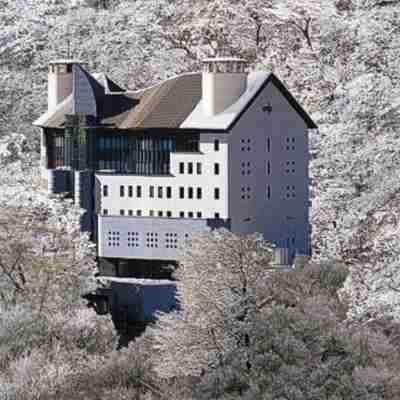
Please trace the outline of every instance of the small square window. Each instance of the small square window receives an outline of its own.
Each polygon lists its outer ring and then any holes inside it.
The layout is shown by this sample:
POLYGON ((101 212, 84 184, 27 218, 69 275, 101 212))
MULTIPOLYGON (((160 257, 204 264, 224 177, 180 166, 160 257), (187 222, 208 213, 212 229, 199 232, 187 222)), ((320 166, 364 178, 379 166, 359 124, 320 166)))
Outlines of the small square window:
POLYGON ((142 216, 142 211, 141 210, 137 210, 136 213, 137 216, 142 216))
POLYGON ((179 214, 180 218, 184 218, 184 213, 182 210, 179 214))
POLYGON ((188 212, 188 218, 193 218, 193 214, 194 216, 193 212, 188 212))
POLYGON ((128 214, 129 216, 133 216, 133 210, 128 210, 128 214))
POLYGON ((108 215, 108 209, 103 209, 103 215, 108 215))
POLYGON ((214 215, 215 219, 219 219, 220 218, 220 214, 219 213, 215 213, 214 215))
POLYGON ((171 211, 167 211, 166 214, 167 217, 170 218, 172 217, 172 212, 171 211))
POLYGON ((149 212, 149 216, 152 217, 154 216, 154 210, 150 210, 149 212))
POLYGON ((182 200, 184 197, 184 187, 180 187, 179 190, 179 196, 182 200))
POLYGON ((201 212, 197 212, 197 218, 202 218, 202 213, 201 212))
POLYGON ((188 164, 188 174, 193 174, 193 163, 191 162, 189 163, 188 164))
POLYGON ((180 174, 184 174, 184 164, 185 163, 181 162, 179 164, 179 172, 180 174))
POLYGON ((198 175, 202 174, 202 165, 201 163, 197 163, 196 165, 197 173, 198 175))
POLYGON ((158 217, 163 217, 163 212, 162 211, 158 211, 158 217))
POLYGON ((123 216, 125 215, 125 212, 122 208, 120 211, 120 215, 123 216))
POLYGON ((166 196, 167 198, 171 198, 172 196, 172 189, 171 187, 167 187, 166 190, 166 196))

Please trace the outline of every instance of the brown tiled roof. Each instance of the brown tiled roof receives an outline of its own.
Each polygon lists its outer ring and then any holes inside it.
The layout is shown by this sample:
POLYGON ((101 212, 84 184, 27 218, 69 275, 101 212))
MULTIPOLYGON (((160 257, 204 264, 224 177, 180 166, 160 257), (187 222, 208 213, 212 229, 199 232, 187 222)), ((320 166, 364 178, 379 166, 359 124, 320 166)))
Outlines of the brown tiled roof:
MULTIPOLYGON (((97 124, 122 129, 159 128, 178 128, 195 107, 201 98, 201 73, 183 75, 167 80, 157 85, 139 92, 111 94, 95 92, 98 112, 97 124)), ((72 113, 72 95, 65 105, 41 120, 40 126, 46 127, 59 128, 63 127, 65 123, 65 114, 72 113)))

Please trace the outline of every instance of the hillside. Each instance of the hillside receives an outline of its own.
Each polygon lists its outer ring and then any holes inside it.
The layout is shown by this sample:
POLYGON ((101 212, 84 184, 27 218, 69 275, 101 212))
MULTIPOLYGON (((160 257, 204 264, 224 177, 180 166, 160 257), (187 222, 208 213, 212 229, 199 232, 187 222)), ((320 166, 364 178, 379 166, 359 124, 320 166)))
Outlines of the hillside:
POLYGON ((317 3, 310 0, 291 1, 287 0, 206 1, 196 0, 78 1, 0 0, 0 19, 2 26, 0 34, 0 122, 2 177, 3 186, 13 186, 23 199, 36 196, 35 171, 38 159, 38 132, 30 124, 46 107, 46 77, 47 63, 50 59, 71 56, 85 62, 91 71, 104 71, 122 85, 132 89, 142 87, 178 73, 198 69, 200 59, 206 55, 218 54, 221 50, 250 59, 251 68, 272 69, 300 100, 319 126, 319 130, 311 133, 312 159, 312 202, 314 259, 319 260, 339 260, 351 268, 346 290, 351 294, 354 314, 379 313, 382 307, 400 317, 399 275, 396 271, 400 254, 400 211, 399 207, 400 195, 400 72, 397 61, 400 44, 400 4, 389 1, 367 0, 323 0, 317 3), (31 193, 26 190, 27 182, 32 188, 31 193))

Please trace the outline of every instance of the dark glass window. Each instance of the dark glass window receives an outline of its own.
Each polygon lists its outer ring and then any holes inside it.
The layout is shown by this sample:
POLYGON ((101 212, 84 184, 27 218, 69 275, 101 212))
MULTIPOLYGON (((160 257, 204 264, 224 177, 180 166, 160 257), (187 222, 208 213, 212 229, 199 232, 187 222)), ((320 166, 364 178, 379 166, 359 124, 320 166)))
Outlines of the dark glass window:
POLYGON ((188 218, 193 218, 194 214, 193 212, 188 212, 188 218))
POLYGON ((197 169, 197 173, 198 175, 202 174, 202 165, 201 163, 197 163, 196 165, 197 169))
POLYGON ((180 187, 179 190, 179 196, 182 200, 184 197, 184 187, 180 187))
POLYGON ((172 215, 172 212, 171 211, 167 211, 166 214, 166 215, 169 219, 172 215))
POLYGON ((132 186, 128 186, 128 195, 129 197, 133 197, 133 188, 132 186))
POLYGON ((128 210, 128 214, 129 216, 133 216, 133 210, 128 210))
POLYGON ((172 196, 172 189, 171 187, 167 187, 166 190, 166 196, 167 198, 171 198, 172 196))
POLYGON ((202 197, 202 188, 198 187, 197 190, 197 199, 201 199, 202 197))
POLYGON ((219 151, 220 147, 220 143, 218 139, 215 139, 214 142, 214 151, 219 151))
POLYGON ((154 216, 154 211, 152 210, 149 211, 149 216, 152 217, 154 216))
POLYGON ((219 213, 215 213, 215 216, 214 214, 215 219, 219 219, 220 218, 220 214, 219 213))
POLYGON ((184 213, 182 210, 179 214, 180 216, 180 218, 184 218, 184 213))
POLYGON ((136 215, 138 216, 142 216, 142 211, 141 210, 137 210, 136 215))
POLYGON ((136 186, 136 196, 137 198, 141 198, 142 194, 142 187, 140 186, 136 186))
POLYGON ((108 215, 108 209, 103 209, 103 215, 108 215))
POLYGON ((202 218, 202 213, 201 212, 197 212, 197 218, 202 218))
POLYGON ((103 185, 103 196, 106 197, 108 196, 108 185, 103 185))
POLYGON ((158 189, 158 198, 162 198, 163 196, 163 187, 159 186, 158 189))
POLYGON ((124 186, 120 186, 120 197, 124 197, 125 193, 124 188, 124 186))
POLYGON ((123 216, 125 215, 125 212, 122 208, 120 211, 120 215, 123 216))
POLYGON ((219 163, 215 163, 214 166, 214 173, 215 175, 219 175, 220 173, 220 167, 219 163))
POLYGON ((219 188, 215 188, 214 191, 214 197, 215 199, 219 199, 220 197, 220 192, 219 188))
POLYGON ((189 163, 188 164, 188 174, 193 174, 193 163, 191 162, 189 163))
POLYGON ((150 186, 149 189, 149 196, 150 198, 154 198, 154 186, 150 186))
POLYGON ((190 187, 188 189, 188 197, 189 199, 193 199, 193 189, 194 188, 190 187))
POLYGON ((163 212, 161 211, 159 211, 158 214, 159 217, 163 217, 163 212))
POLYGON ((184 164, 185 163, 181 162, 179 164, 179 172, 180 174, 184 174, 184 164))

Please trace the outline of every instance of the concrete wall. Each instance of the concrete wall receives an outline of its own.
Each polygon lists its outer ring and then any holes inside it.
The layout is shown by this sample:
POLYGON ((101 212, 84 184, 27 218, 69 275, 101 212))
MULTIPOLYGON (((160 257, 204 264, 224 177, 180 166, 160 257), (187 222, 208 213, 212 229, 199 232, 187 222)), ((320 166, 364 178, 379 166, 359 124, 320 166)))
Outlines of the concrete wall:
POLYGON ((289 247, 291 253, 298 252, 302 254, 308 253, 309 247, 308 220, 309 216, 308 139, 308 131, 305 122, 294 110, 276 87, 270 82, 234 127, 229 138, 229 215, 231 219, 233 231, 243 233, 259 232, 280 247, 289 247), (272 108, 271 114, 262 109, 269 104, 272 108))
POLYGON ((72 72, 67 72, 67 64, 55 64, 54 66, 50 65, 51 70, 48 75, 48 110, 54 110, 56 106, 69 96, 72 92, 73 80, 72 76, 72 72), (51 71, 54 70, 54 72, 51 71))
POLYGON ((101 190, 95 190, 100 196, 100 202, 96 199, 101 214, 105 208, 109 215, 120 215, 121 208, 127 216, 130 209, 136 215, 137 210, 141 210, 142 216, 150 216, 150 210, 154 210, 154 217, 161 210, 166 217, 166 212, 170 211, 175 218, 180 216, 180 212, 184 212, 187 218, 189 212, 193 212, 195 217, 201 211, 201 218, 214 218, 217 212, 222 220, 228 218, 228 171, 227 166, 228 152, 225 134, 202 134, 200 140, 200 153, 171 153, 171 175, 163 176, 113 175, 96 172, 96 183, 101 190), (220 163, 220 175, 214 175, 214 163, 220 163), (172 199, 166 199, 166 189, 169 185, 172 189, 172 199), (220 200, 214 200, 214 188, 220 188, 220 200), (214 138, 221 142, 219 151, 214 151, 214 138), (136 186, 141 186, 142 194, 141 198, 136 197, 136 186), (185 199, 180 199, 179 193, 179 187, 184 187, 185 199), (108 196, 104 198, 102 189, 104 185, 108 185, 108 196), (184 174, 180 174, 179 167, 180 162, 184 162, 185 170, 184 174), (149 186, 154 186, 154 198, 149 197, 149 186), (188 198, 188 187, 193 187, 193 199, 188 198), (188 173, 188 162, 193 163, 193 174, 188 173), (163 197, 158 199, 158 187, 163 187, 163 197), (197 187, 202 189, 202 198, 197 200, 197 187), (128 196, 128 186, 133 186, 133 197, 128 196), (197 174, 196 163, 201 163, 201 174, 197 174), (120 186, 124 186, 125 196, 120 197, 120 186))
POLYGON ((160 260, 174 260, 178 259, 181 248, 186 245, 192 234, 196 232, 206 231, 213 228, 224 227, 229 228, 229 222, 225 222, 221 220, 191 219, 132 217, 98 216, 98 257, 160 260))

